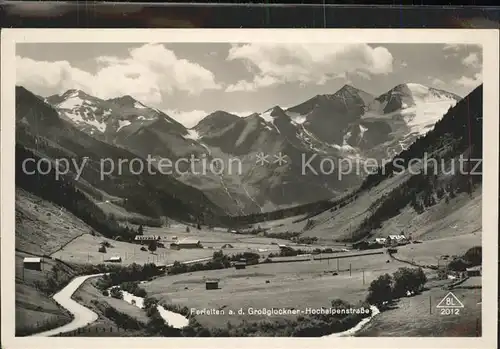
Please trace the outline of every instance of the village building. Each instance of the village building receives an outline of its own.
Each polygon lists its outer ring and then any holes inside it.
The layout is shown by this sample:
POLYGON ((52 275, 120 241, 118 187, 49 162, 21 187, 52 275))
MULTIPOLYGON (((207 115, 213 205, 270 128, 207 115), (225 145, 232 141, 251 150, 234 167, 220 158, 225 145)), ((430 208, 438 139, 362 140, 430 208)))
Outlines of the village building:
POLYGON ((112 256, 114 257, 111 257, 107 260, 110 262, 120 263, 122 261, 121 257, 117 256, 112 256))
POLYGON ((386 240, 386 244, 393 245, 400 245, 408 243, 408 240, 405 235, 389 235, 387 239, 386 240))
POLYGON ((42 270, 42 259, 39 257, 27 257, 23 259, 23 265, 25 269, 35 270, 40 271, 42 270))
POLYGON ((134 241, 142 244, 147 243, 151 241, 157 241, 161 240, 161 237, 156 235, 136 235, 134 239, 134 241))
POLYGON ((239 269, 238 270, 242 269, 246 269, 246 262, 242 262, 238 261, 234 263, 235 269, 239 269))
POLYGON ((206 283, 206 290, 211 290, 218 289, 219 287, 218 282, 219 284, 218 280, 206 280, 205 285, 206 283))
POLYGON ((171 249, 179 249, 198 248, 202 248, 202 246, 200 242, 200 240, 192 239, 185 239, 177 241, 176 241, 170 244, 171 249))
POLYGON ((471 277, 472 276, 481 276, 482 272, 482 267, 480 266, 476 266, 474 267, 466 268, 466 270, 467 276, 471 277))

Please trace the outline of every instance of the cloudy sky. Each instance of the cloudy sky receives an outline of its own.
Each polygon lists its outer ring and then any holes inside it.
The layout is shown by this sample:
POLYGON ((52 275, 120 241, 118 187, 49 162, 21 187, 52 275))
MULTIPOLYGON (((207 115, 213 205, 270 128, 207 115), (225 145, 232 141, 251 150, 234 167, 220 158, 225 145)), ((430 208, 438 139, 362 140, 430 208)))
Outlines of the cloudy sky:
POLYGON ((103 99, 130 95, 148 105, 161 109, 188 127, 192 126, 206 115, 216 110, 223 110, 244 116, 254 112, 262 112, 276 105, 287 107, 298 104, 318 94, 333 93, 346 83, 376 95, 383 93, 400 83, 413 82, 446 90, 464 96, 482 82, 482 51, 480 46, 448 44, 292 44, 266 44, 182 43, 169 44, 153 43, 138 44, 110 43, 46 43, 42 44, 18 44, 16 48, 16 82, 39 95, 46 96, 63 93, 69 89, 76 88, 103 99))

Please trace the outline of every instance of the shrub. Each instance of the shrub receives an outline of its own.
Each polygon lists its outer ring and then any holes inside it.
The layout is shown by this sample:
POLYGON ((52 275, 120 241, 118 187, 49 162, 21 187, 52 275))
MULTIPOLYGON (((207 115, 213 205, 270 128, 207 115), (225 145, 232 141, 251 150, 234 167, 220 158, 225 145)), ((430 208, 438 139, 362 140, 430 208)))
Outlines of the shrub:
POLYGON ((371 304, 376 304, 374 305, 381 306, 385 302, 391 301, 393 297, 392 293, 393 282, 392 278, 389 274, 385 274, 378 277, 377 279, 372 281, 369 287, 369 293, 367 297, 367 301, 371 304))
POLYGON ((121 328, 126 329, 138 330, 142 328, 142 323, 127 314, 120 312, 112 307, 107 307, 104 311, 104 315, 108 318, 112 320, 117 326, 121 328))
POLYGON ((123 292, 117 287, 113 287, 112 289, 111 287, 110 293, 111 297, 118 299, 123 299, 123 292))
POLYGON ((480 246, 476 246, 471 248, 464 254, 463 259, 467 262, 468 262, 470 266, 474 266, 481 265, 482 263, 482 247, 480 246))
POLYGON ((423 268, 399 268, 393 275, 394 284, 393 289, 393 294, 397 297, 404 296, 409 291, 413 293, 419 292, 427 281, 427 279, 422 269, 423 268))

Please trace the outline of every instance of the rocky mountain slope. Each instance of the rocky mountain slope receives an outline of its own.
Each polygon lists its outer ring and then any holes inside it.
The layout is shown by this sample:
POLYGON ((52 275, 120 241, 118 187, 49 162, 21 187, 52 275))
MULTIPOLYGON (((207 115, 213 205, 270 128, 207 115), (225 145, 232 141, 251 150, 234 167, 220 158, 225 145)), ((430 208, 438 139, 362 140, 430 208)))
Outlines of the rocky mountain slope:
POLYGON ((290 220, 285 224, 274 227, 271 231, 275 233, 286 232, 301 232, 303 236, 315 236, 327 241, 354 242, 401 233, 416 239, 433 239, 481 232, 482 165, 477 161, 467 166, 467 159, 482 159, 482 84, 454 106, 434 125, 433 129, 418 139, 404 151, 364 180, 360 187, 352 191, 339 201, 323 206, 322 210, 305 218, 290 220), (428 162, 424 161, 427 156, 428 162))
POLYGON ((347 84, 333 94, 319 95, 286 110, 276 106, 262 113, 255 113, 243 118, 221 110, 208 115, 193 128, 187 129, 161 111, 147 106, 129 96, 106 100, 101 100, 79 91, 71 90, 63 94, 46 98, 47 102, 54 106, 62 117, 93 137, 126 149, 142 157, 166 158, 173 162, 183 159, 205 160, 205 166, 200 160, 193 164, 181 160, 177 171, 172 173, 178 180, 202 190, 209 198, 229 214, 238 215, 268 211, 340 196, 346 191, 360 184, 366 174, 362 172, 339 174, 339 164, 343 158, 362 163, 368 158, 386 159, 405 149, 419 136, 425 134, 460 97, 447 92, 415 84, 401 84, 377 97, 347 84), (268 155, 266 166, 257 165, 260 153, 268 155), (219 163, 219 171, 211 171, 209 165, 215 158, 219 163), (317 175, 303 166, 311 157, 310 167, 316 169, 317 175))
MULTIPOLYGON (((50 105, 22 87, 16 87, 16 94, 16 184, 30 191, 39 190, 39 194, 50 195, 46 188, 53 188, 52 199, 59 200, 58 204, 75 204, 77 196, 88 209, 92 212, 91 216, 95 218, 103 215, 92 203, 103 201, 109 197, 118 198, 124 209, 153 217, 166 216, 189 221, 195 221, 201 216, 207 215, 212 217, 224 215, 223 211, 209 200, 201 191, 180 182, 171 176, 147 171, 147 161, 124 149, 99 140, 78 129, 71 123, 61 118, 59 113, 50 105), (51 171, 46 175, 32 175, 28 173, 37 165, 33 161, 25 164, 27 171, 22 170, 23 161, 29 158, 39 160, 43 158, 50 160, 51 171), (69 172, 61 178, 55 178, 55 170, 57 165, 63 172, 65 168, 64 158, 69 164, 69 172), (142 163, 145 169, 139 172, 128 165, 134 159, 142 163), (73 199, 66 197, 58 197, 65 193, 70 196, 76 195, 73 199), (81 177, 77 177, 77 168, 82 168, 81 177)), ((78 211, 82 207, 73 207, 78 211)))

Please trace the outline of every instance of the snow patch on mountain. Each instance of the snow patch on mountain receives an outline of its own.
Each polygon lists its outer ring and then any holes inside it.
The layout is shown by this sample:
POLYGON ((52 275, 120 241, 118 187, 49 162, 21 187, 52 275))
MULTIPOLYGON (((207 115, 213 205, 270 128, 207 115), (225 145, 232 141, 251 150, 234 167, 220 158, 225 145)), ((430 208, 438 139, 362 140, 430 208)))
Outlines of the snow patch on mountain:
POLYGON ((360 132, 360 139, 362 139, 364 134, 364 133, 369 129, 360 124, 359 126, 360 132))
POLYGON ((134 104, 134 108, 139 109, 145 109, 149 107, 147 107, 141 103, 136 101, 134 104))
POLYGON ((197 140, 201 138, 200 133, 193 129, 188 129, 188 134, 184 136, 185 138, 193 140, 197 140))
POLYGON ((403 108, 400 113, 410 129, 410 133, 415 133, 419 135, 423 135, 433 128, 434 124, 441 119, 450 108, 456 105, 457 101, 449 95, 419 84, 412 83, 408 83, 407 86, 410 90, 415 104, 414 106, 403 108))
POLYGON ((137 119, 137 120, 148 121, 154 120, 157 118, 153 117, 147 117, 140 115, 142 116, 138 116, 137 119))
POLYGON ((73 109, 81 106, 84 104, 84 100, 78 97, 78 93, 77 92, 75 96, 74 93, 73 93, 71 97, 68 98, 58 105, 59 108, 64 109, 72 110, 73 109))
POLYGON ((290 118, 291 119, 293 124, 298 125, 300 125, 307 121, 307 115, 303 115, 299 113, 294 112, 286 111, 286 113, 290 118))
POLYGON ((352 132, 350 131, 343 136, 343 143, 342 145, 334 144, 333 147, 340 151, 348 153, 356 153, 357 155, 357 150, 349 144, 348 144, 347 140, 352 137, 352 132))
MULTIPOLYGON (((84 119, 80 113, 76 111, 75 112, 71 111, 66 111, 61 116, 69 118, 74 123, 79 125, 86 124, 94 127, 99 131, 103 133, 106 131, 106 124, 103 122, 99 122, 96 120, 92 120, 84 119)), ((88 114, 85 110, 84 115, 87 119, 88 118, 88 114)))
POLYGON ((269 110, 265 111, 265 112, 260 114, 260 117, 265 121, 269 123, 273 123, 274 120, 272 116, 271 117, 272 109, 269 110))
POLYGON ((131 125, 131 122, 127 120, 119 120, 118 123, 119 121, 119 126, 116 132, 120 131, 122 128, 127 126, 131 125))

